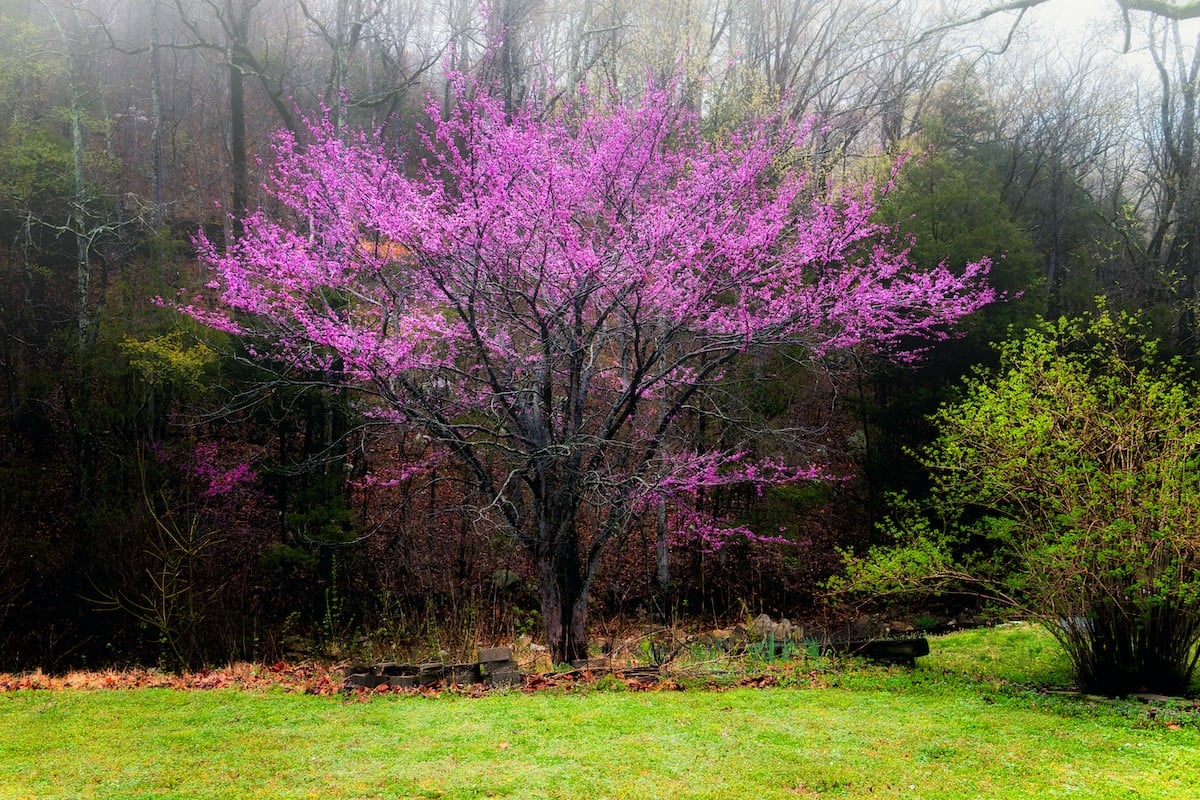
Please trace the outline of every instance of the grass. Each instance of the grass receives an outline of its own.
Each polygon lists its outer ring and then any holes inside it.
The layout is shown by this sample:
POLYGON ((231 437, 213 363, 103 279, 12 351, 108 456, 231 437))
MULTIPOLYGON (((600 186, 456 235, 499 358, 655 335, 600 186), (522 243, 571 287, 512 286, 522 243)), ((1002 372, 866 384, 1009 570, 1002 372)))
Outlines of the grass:
POLYGON ((1058 643, 1043 629, 1033 624, 1015 623, 993 628, 979 628, 936 639, 929 658, 922 662, 924 667, 943 669, 986 680, 1004 680, 1023 684, 1061 688, 1068 686, 1072 680, 1069 662, 1058 643))
POLYGON ((0 798, 587 798, 990 798, 1177 798, 1193 796, 1200 783, 1200 727, 1195 711, 1098 702, 1031 691, 1027 682, 1057 684, 1066 674, 1053 642, 1028 627, 961 634, 933 641, 933 653, 915 670, 798 664, 779 674, 780 681, 806 687, 674 692, 564 691, 495 693, 487 696, 334 698, 265 690, 20 691, 0 694, 0 798))

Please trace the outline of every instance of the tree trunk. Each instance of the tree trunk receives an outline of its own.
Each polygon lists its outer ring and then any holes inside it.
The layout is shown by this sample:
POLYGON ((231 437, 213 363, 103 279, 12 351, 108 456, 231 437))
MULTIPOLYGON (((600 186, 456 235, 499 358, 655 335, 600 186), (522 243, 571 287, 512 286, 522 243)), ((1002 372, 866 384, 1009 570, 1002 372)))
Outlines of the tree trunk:
POLYGON ((150 225, 157 232, 165 218, 164 167, 165 156, 164 147, 165 120, 162 100, 161 69, 159 54, 160 44, 159 21, 159 0, 149 0, 150 41, 150 81, 152 118, 151 145, 151 210, 150 225))
POLYGON ((670 587, 669 550, 669 532, 666 503, 665 499, 659 499, 657 508, 656 545, 656 576, 659 590, 665 594, 670 587))
POLYGON ((241 240, 243 234, 243 221, 247 206, 248 167, 246 149, 246 127, 243 72, 240 60, 230 52, 229 76, 231 177, 232 181, 232 198, 231 241, 241 240))
POLYGON ((590 580, 580 569, 575 537, 571 534, 569 547, 541 548, 535 557, 537 574, 546 639, 552 661, 556 664, 568 664, 588 657, 587 607, 590 590, 590 580))

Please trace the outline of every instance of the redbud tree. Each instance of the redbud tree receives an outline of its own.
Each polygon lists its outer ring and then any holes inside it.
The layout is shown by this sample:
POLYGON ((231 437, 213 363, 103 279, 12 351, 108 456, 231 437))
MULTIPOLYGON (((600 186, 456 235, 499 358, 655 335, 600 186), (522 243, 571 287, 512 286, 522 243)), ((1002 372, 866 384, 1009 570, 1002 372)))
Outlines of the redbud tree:
POLYGON ((395 153, 366 135, 347 136, 318 121, 302 144, 285 131, 276 137, 270 192, 277 210, 249 215, 244 237, 225 251, 204 247, 219 304, 188 307, 191 314, 225 330, 257 337, 295 368, 361 390, 367 414, 423 433, 430 463, 452 464, 476 496, 479 516, 515 540, 533 561, 550 652, 558 663, 586 657, 588 593, 603 555, 647 508, 666 504, 677 524, 711 547, 740 529, 692 514, 697 493, 732 481, 765 485, 820 477, 820 466, 757 458, 737 442, 704 448, 686 436, 680 421, 701 413, 699 399, 742 358, 783 346, 816 357, 841 348, 870 348, 904 358, 904 346, 945 336, 953 323, 991 301, 984 261, 959 270, 916 267, 886 229, 872 220, 878 192, 868 186, 830 194, 797 167, 805 130, 777 119, 748 124, 714 142, 703 138, 697 119, 664 91, 648 90, 638 103, 612 105, 587 97, 552 114, 533 103, 513 111, 487 91, 459 78, 452 108, 430 107, 430 121, 409 153, 395 153))

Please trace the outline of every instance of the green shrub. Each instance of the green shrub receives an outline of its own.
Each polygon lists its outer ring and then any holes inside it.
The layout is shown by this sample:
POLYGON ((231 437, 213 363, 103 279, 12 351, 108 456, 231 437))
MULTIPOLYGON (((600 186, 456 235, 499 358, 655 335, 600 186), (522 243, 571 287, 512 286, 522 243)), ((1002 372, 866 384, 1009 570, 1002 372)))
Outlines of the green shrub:
POLYGON ((962 401, 944 406, 933 418, 941 433, 922 456, 935 481, 931 507, 901 503, 889 527, 897 542, 851 561, 849 588, 881 590, 951 589, 981 594, 1037 619, 1064 645, 1082 688, 1114 696, 1139 691, 1185 693, 1196 668, 1200 621, 1200 396, 1179 362, 1162 360, 1135 319, 1102 311, 1085 321, 1044 322, 1000 348, 1001 366, 995 374, 980 374, 968 383, 962 401))

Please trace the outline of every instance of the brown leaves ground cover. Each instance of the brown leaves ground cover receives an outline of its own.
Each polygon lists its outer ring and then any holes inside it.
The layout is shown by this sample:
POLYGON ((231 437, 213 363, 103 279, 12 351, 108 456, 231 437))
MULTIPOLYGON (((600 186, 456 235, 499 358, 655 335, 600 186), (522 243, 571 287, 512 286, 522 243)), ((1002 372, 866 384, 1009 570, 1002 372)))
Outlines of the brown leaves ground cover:
POLYGON ((135 668, 123 670, 73 671, 60 675, 49 675, 41 671, 19 674, 0 674, 0 692, 24 690, 86 690, 159 688, 181 690, 237 689, 256 690, 275 688, 310 694, 333 694, 341 689, 341 678, 338 669, 311 664, 288 665, 281 662, 273 665, 237 663, 225 667, 173 673, 155 669, 135 668))
MULTIPOLYGON (((28 690, 56 691, 67 690, 128 690, 154 688, 178 690, 234 689, 252 691, 272 689, 304 694, 331 695, 342 693, 360 699, 375 695, 398 694, 436 696, 447 692, 467 696, 481 696, 495 690, 485 684, 451 685, 444 682, 417 688, 405 688, 382 686, 371 689, 345 688, 342 667, 309 663, 290 665, 280 662, 272 665, 237 663, 222 667, 175 673, 138 667, 123 670, 73 671, 56 676, 39 671, 17 674, 0 673, 0 693, 28 690)), ((572 670, 526 675, 520 691, 527 692, 599 689, 631 691, 682 691, 690 688, 710 690, 743 687, 766 688, 784 684, 795 685, 797 676, 791 673, 785 678, 774 671, 734 676, 691 676, 684 674, 659 674, 637 669, 627 671, 601 669, 597 670, 572 670)), ((814 672, 805 683, 820 684, 814 672)))

